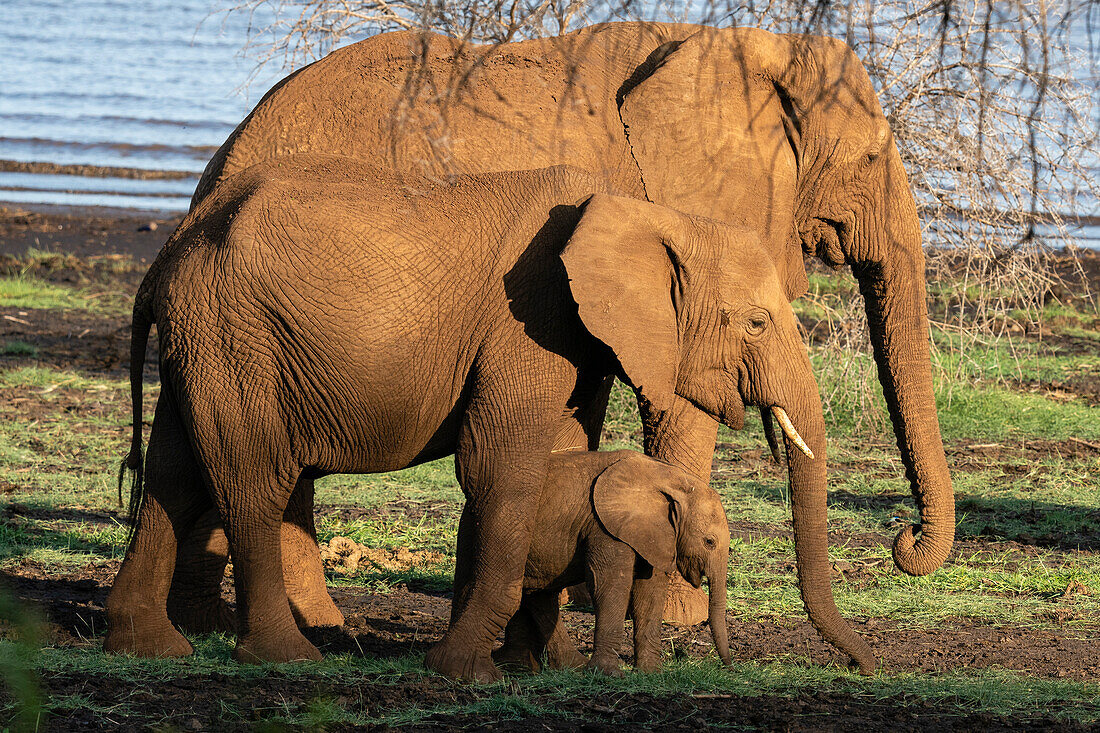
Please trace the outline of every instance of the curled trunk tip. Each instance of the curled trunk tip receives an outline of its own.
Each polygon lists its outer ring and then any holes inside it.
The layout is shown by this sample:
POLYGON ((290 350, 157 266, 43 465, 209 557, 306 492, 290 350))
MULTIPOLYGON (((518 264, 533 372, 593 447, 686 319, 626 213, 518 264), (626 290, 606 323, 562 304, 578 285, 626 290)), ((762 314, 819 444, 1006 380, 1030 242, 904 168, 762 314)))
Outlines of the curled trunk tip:
POLYGON ((892 555, 896 566, 904 573, 914 576, 927 575, 940 567, 950 553, 954 538, 954 523, 944 523, 951 529, 950 536, 942 538, 931 532, 926 532, 921 524, 911 524, 903 528, 896 537, 892 549, 892 555))

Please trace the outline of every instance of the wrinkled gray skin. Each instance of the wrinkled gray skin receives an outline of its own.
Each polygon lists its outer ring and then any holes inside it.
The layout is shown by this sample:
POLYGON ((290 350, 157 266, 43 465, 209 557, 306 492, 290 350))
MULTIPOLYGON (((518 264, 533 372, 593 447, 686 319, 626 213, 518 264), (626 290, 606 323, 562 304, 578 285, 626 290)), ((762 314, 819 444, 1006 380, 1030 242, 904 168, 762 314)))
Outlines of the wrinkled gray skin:
MULTIPOLYGON (((831 265, 848 265, 859 282, 885 400, 921 521, 898 534, 892 553, 899 569, 920 576, 942 565, 955 537, 953 491, 941 441, 931 379, 920 225, 902 161, 868 74, 848 46, 831 38, 774 34, 751 28, 720 29, 665 23, 610 23, 555 37, 489 47, 466 44, 436 34, 386 33, 343 48, 294 73, 272 88, 211 159, 192 201, 197 205, 221 180, 252 165, 298 152, 328 152, 431 175, 569 164, 595 172, 611 190, 757 231, 789 300, 806 292, 803 256, 815 256, 831 265)), ((646 452, 707 479, 710 472, 718 423, 679 396, 669 410, 658 413, 642 406, 646 452)), ((284 554, 297 571, 295 612, 306 625, 340 623, 339 611, 326 598, 307 501, 296 501, 286 517, 284 554)), ((215 592, 222 573, 215 556, 201 553, 212 542, 200 534, 181 544, 181 568, 194 568, 173 584, 175 619, 194 629, 227 618, 215 592)), ((208 533, 218 524, 214 515, 204 523, 208 533)))
POLYGON ((632 386, 646 414, 665 415, 680 400, 735 429, 741 426, 746 403, 786 411, 816 457, 787 446, 799 576, 810 620, 867 671, 875 665, 870 650, 838 615, 831 594, 825 522, 825 434, 819 394, 795 320, 774 267, 751 232, 637 200, 603 194, 600 179, 566 168, 471 176, 440 184, 347 159, 304 155, 257 166, 226 180, 189 215, 152 265, 135 300, 131 374, 136 426, 127 466, 141 467, 141 370, 150 326, 158 325, 162 386, 145 463, 145 488, 132 541, 108 599, 106 650, 150 656, 190 654, 191 646, 171 625, 165 609, 179 542, 213 503, 224 519, 234 566, 240 622, 235 657, 243 661, 309 659, 320 655, 298 630, 287 598, 280 535, 285 509, 302 483, 326 474, 391 471, 454 453, 457 477, 467 499, 459 527, 451 625, 424 662, 451 678, 498 680, 490 646, 520 605, 524 565, 550 452, 595 444, 610 382, 616 375, 632 386))
POLYGON ((519 666, 537 672, 541 648, 550 643, 559 619, 559 594, 566 586, 586 582, 596 614, 593 654, 586 666, 613 676, 621 675, 618 653, 628 608, 634 623, 634 668, 641 671, 655 671, 661 667, 661 619, 671 571, 675 568, 696 589, 707 577, 711 593, 708 618, 717 653, 727 666, 730 661, 725 615, 730 534, 719 494, 682 470, 631 450, 607 452, 562 452, 551 456, 524 575, 524 597, 519 614, 523 624, 509 624, 512 633, 529 633, 530 641, 509 644, 493 657, 499 665, 519 666), (508 650, 519 651, 519 657, 508 657, 508 650))
MULTIPOLYGON (((921 227, 901 158, 872 83, 860 60, 843 41, 818 36, 774 34, 757 29, 654 23, 609 23, 550 38, 488 46, 467 45, 437 34, 385 33, 346 47, 298 71, 273 87, 210 160, 192 201, 199 202, 218 181, 253 164, 297 152, 323 152, 346 155, 428 174, 508 170, 567 164, 595 172, 613 191, 752 229, 774 265, 789 301, 806 292, 803 256, 815 256, 831 265, 848 265, 859 282, 883 392, 921 523, 900 531, 893 548, 894 561, 903 572, 922 576, 940 567, 950 551, 955 533, 953 490, 943 450, 932 386, 921 227)), ((647 442, 647 452, 708 479, 717 423, 679 400, 668 415, 642 415, 663 438, 659 447, 647 442)))

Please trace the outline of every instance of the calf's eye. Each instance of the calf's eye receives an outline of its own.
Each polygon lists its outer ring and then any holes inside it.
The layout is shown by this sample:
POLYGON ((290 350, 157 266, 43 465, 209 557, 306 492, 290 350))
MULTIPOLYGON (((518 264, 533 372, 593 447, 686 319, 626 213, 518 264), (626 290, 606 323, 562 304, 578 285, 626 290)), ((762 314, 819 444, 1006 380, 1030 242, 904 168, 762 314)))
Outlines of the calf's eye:
POLYGON ((704 538, 704 544, 708 549, 712 549, 716 547, 716 541, 711 538, 704 538))

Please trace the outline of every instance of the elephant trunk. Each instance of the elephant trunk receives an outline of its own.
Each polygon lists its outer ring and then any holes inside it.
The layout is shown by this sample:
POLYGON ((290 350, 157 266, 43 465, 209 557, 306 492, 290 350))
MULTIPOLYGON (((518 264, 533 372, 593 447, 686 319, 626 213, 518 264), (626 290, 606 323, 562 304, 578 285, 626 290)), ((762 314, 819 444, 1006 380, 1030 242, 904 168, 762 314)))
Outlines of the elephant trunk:
POLYGON ((791 437, 785 436, 790 484, 797 570, 801 595, 810 620, 824 639, 849 655, 862 674, 872 674, 877 663, 869 645, 849 627, 836 608, 831 589, 831 566, 828 553, 828 539, 826 521, 826 446, 824 421, 815 383, 810 379, 814 392, 805 391, 800 407, 788 410, 789 416, 813 454, 812 458, 796 446, 791 437))
POLYGON ((954 495, 940 434, 931 375, 924 261, 915 206, 897 152, 893 150, 890 183, 892 210, 887 215, 888 256, 879 261, 865 261, 853 268, 863 294, 878 373, 912 493, 920 514, 920 525, 906 527, 897 536, 892 550, 895 563, 902 572, 917 576, 930 573, 942 565, 952 548, 955 528, 954 495))
POLYGON ((706 572, 709 583, 708 621, 716 650, 723 664, 727 666, 731 666, 731 660, 726 619, 727 596, 728 549, 723 556, 716 558, 706 572))

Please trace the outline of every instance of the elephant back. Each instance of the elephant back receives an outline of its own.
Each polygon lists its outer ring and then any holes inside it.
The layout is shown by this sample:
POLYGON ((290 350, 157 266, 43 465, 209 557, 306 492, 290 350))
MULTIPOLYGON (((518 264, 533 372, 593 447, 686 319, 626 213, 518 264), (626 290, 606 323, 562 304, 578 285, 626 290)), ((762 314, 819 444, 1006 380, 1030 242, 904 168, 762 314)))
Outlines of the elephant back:
POLYGON ((322 153, 360 158, 397 169, 433 176, 456 173, 519 170, 566 164, 595 172, 625 195, 645 196, 618 116, 617 99, 624 81, 670 36, 689 34, 691 26, 619 23, 596 26, 563 36, 491 46, 470 45, 438 34, 403 31, 379 35, 337 50, 322 59, 289 75, 270 90, 215 154, 203 174, 192 201, 192 209, 223 179, 258 162, 297 153, 322 153))

